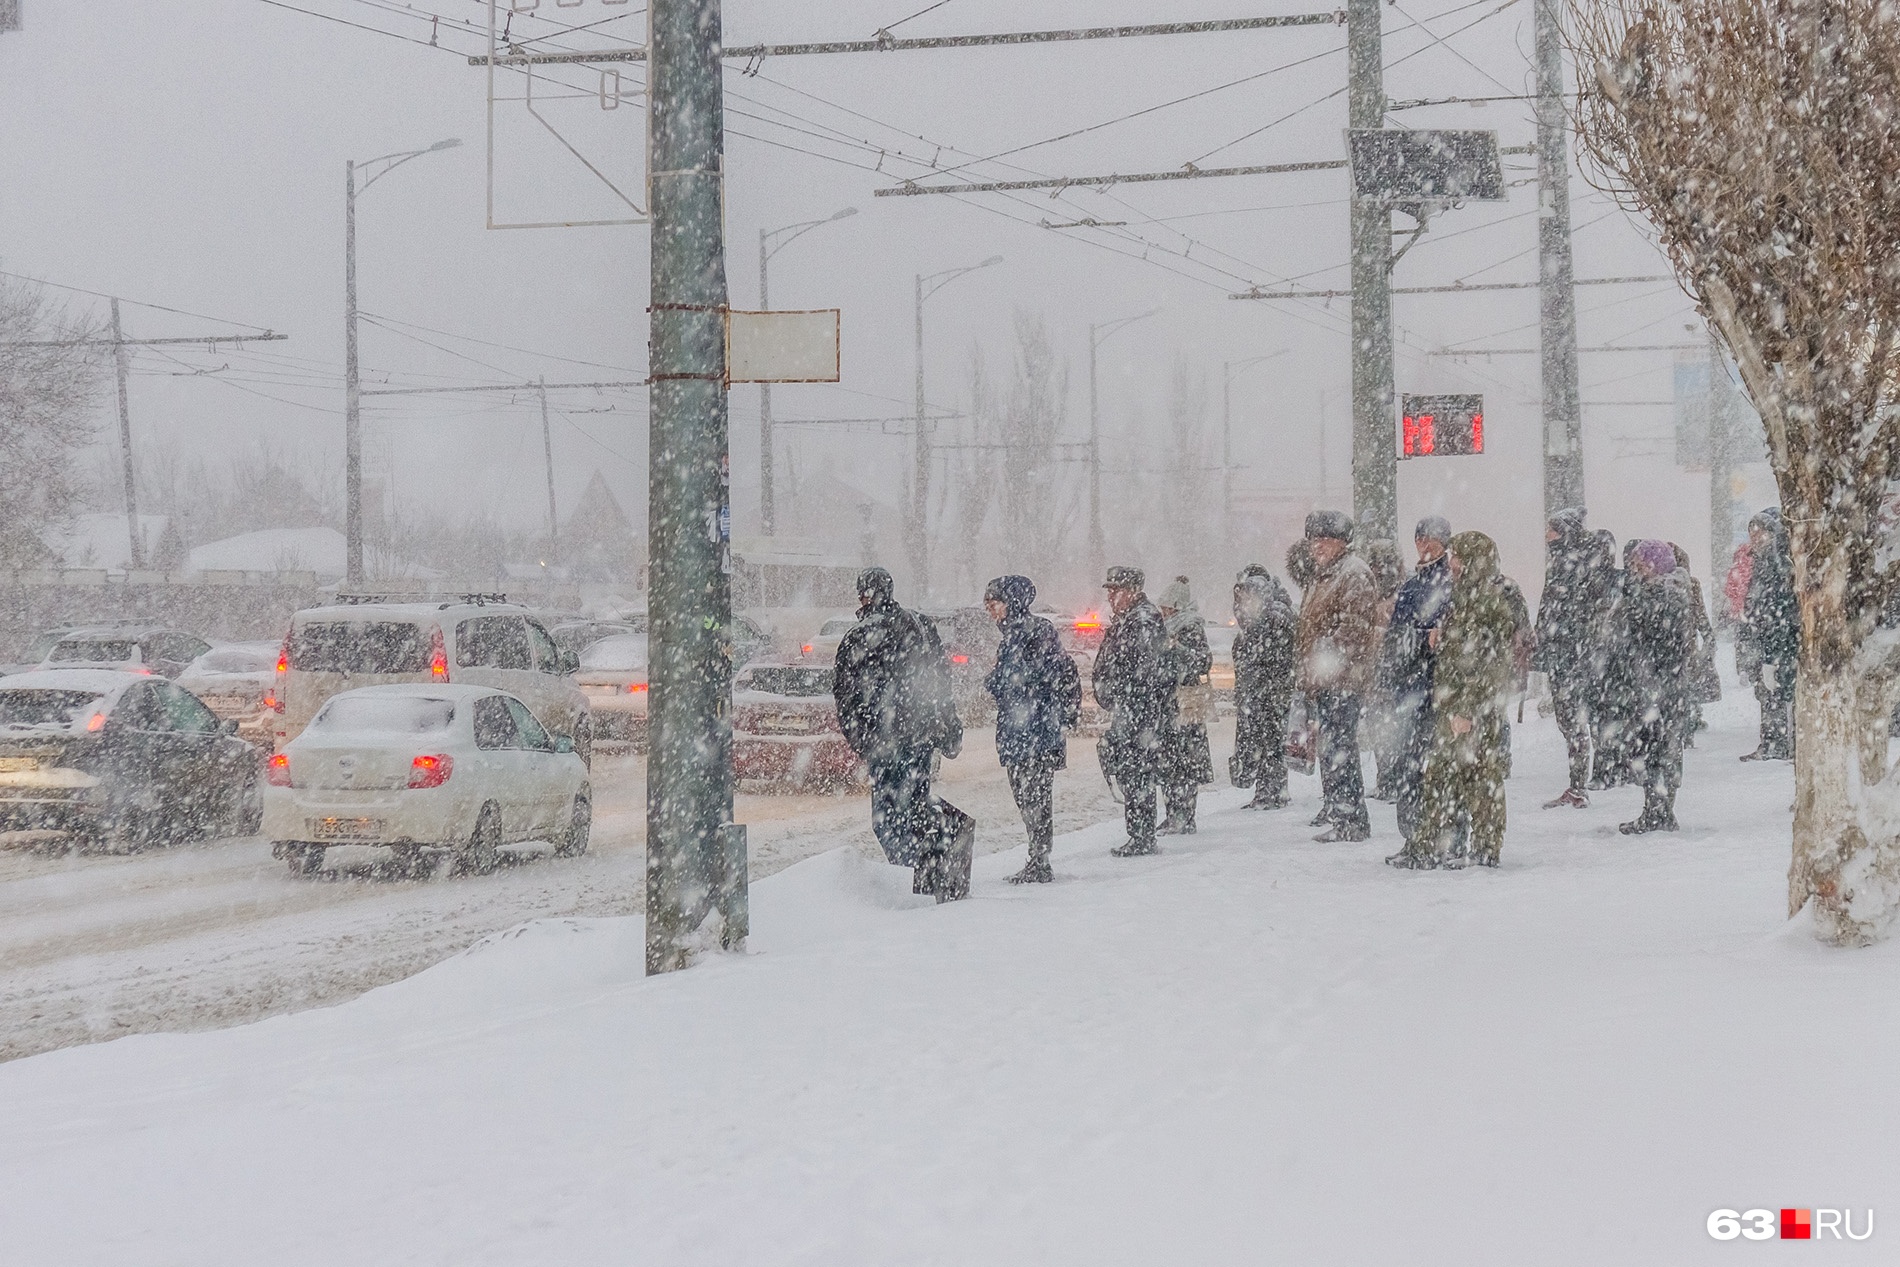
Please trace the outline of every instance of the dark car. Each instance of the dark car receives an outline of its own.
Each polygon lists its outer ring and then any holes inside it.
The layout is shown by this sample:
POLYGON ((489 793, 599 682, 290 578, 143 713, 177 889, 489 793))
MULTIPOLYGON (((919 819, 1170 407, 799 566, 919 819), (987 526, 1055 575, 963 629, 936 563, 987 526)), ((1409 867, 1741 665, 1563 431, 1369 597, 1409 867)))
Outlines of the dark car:
POLYGON ((770 662, 753 665, 738 676, 734 684, 733 765, 736 778, 784 786, 835 790, 864 782, 863 764, 844 738, 833 695, 833 667, 802 662, 770 662))
POLYGON ((39 667, 44 669, 65 668, 114 669, 171 678, 178 676, 189 664, 210 649, 210 642, 190 632, 168 627, 144 625, 100 625, 69 630, 54 644, 39 667))
POLYGON ((222 722, 192 693, 151 675, 112 670, 39 670, 0 679, 0 838, 21 844, 62 845, 122 852, 149 844, 213 835, 255 833, 261 813, 262 752, 233 734, 234 724, 222 722))

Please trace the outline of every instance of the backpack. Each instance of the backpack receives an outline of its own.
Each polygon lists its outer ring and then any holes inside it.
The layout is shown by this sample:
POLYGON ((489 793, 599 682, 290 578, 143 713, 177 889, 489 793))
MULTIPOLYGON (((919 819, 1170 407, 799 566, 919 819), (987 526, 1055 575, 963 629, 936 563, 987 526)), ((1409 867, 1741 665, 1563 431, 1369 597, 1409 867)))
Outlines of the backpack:
POLYGON ((1082 695, 1078 669, 1073 658, 1065 653, 1058 652, 1052 659, 1053 697, 1057 707, 1059 722, 1063 729, 1074 729, 1080 722, 1082 695))

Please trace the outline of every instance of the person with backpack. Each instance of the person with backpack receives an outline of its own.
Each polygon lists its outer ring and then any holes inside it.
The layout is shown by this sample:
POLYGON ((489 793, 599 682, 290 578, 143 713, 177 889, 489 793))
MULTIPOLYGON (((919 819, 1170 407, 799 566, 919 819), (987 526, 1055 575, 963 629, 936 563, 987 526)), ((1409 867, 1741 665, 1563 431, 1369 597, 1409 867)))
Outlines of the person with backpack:
POLYGON ((936 823, 930 788, 933 760, 938 752, 953 759, 961 751, 962 729, 952 694, 948 659, 934 625, 920 613, 900 607, 893 598, 894 585, 890 572, 873 566, 860 573, 857 586, 861 605, 856 624, 841 640, 834 663, 834 696, 843 733, 852 750, 867 762, 872 780, 872 827, 888 859, 895 865, 915 866, 936 823))
POLYGON ((1053 837, 1053 773, 1066 767, 1066 742, 1062 733, 1080 721, 1081 689, 1077 666, 1061 646, 1052 623, 1030 612, 1037 590, 1028 577, 1011 575, 993 579, 985 589, 983 604, 1002 634, 995 665, 984 682, 996 704, 995 745, 1029 838, 1027 864, 1008 879, 1013 884, 1048 883, 1053 879, 1050 857, 1053 837))

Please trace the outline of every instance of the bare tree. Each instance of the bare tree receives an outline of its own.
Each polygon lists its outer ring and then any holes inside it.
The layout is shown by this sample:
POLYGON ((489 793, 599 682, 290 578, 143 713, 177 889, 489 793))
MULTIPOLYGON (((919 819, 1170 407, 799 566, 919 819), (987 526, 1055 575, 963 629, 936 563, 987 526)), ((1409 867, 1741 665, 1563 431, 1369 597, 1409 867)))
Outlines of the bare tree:
POLYGON ((1034 576, 1044 576, 1060 547, 1064 524, 1059 520, 1054 475, 1054 445, 1067 405, 1067 373, 1059 364, 1042 316, 1018 310, 1014 318, 1015 346, 1011 380, 1003 414, 1004 455, 1002 501, 1005 550, 1012 565, 1034 576))
POLYGON ((1162 512, 1171 547, 1184 567, 1192 568, 1206 560, 1206 532, 1211 485, 1206 422, 1206 378, 1193 372, 1185 358, 1177 358, 1171 377, 1168 410, 1170 449, 1167 486, 1162 512))
POLYGON ((1900 587, 1900 566, 1877 559, 1879 508, 1900 474, 1900 435, 1890 411, 1900 294, 1900 19, 1890 0, 1601 0, 1576 7, 1573 45, 1585 90, 1579 106, 1580 137, 1613 193, 1653 223, 1683 285, 1729 346, 1766 429, 1785 522, 1790 526, 1803 632, 1797 691, 1797 793, 1789 897, 1790 913, 1810 904, 1821 937, 1836 944, 1862 944, 1884 935, 1900 910, 1900 785, 1886 761, 1900 640, 1880 619, 1900 587))
POLYGON ((83 489, 83 472, 75 453, 94 438, 100 363, 97 327, 47 298, 41 286, 0 277, 0 563, 18 567, 35 564, 44 554, 38 534, 68 517, 83 489))

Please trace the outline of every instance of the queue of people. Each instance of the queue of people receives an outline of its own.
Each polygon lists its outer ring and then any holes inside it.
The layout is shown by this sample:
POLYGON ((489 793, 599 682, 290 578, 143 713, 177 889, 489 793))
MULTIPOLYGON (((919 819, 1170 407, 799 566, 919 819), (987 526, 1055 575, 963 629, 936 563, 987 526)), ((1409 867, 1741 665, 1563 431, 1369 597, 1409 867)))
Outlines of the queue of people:
MULTIPOLYGON (((1401 847, 1385 861, 1406 870, 1498 865, 1504 840, 1513 694, 1522 699, 1531 669, 1542 671, 1568 755, 1567 787, 1544 808, 1588 808, 1592 791, 1639 784, 1643 809, 1618 829, 1628 835, 1677 831, 1676 797, 1702 705, 1720 696, 1713 627, 1682 548, 1660 540, 1630 540, 1619 553, 1609 533, 1589 530, 1580 507, 1550 516, 1543 593, 1534 627, 1521 587, 1503 574, 1495 541, 1431 515, 1416 524, 1410 573, 1392 542, 1356 541, 1353 521, 1341 511, 1314 511, 1286 559, 1297 597, 1261 564, 1247 566, 1233 584, 1235 743, 1227 768, 1233 785, 1253 789, 1250 811, 1286 807, 1290 718, 1303 715, 1323 793, 1316 842, 1362 842, 1372 836, 1361 748, 1374 748, 1379 776, 1372 797, 1394 802, 1401 847)), ((1156 853, 1160 835, 1195 833, 1198 791, 1215 780, 1208 726, 1214 716, 1211 646, 1187 576, 1177 576, 1151 601, 1141 569, 1116 565, 1103 580, 1111 620, 1092 666, 1092 695, 1108 721, 1096 749, 1102 772, 1123 808, 1126 840, 1109 852, 1122 859, 1156 853)), ((874 831, 891 862, 912 866, 941 826, 932 819, 931 773, 938 758, 956 756, 962 741, 944 652, 930 619, 895 603, 889 573, 874 567, 860 575, 860 620, 838 647, 835 687, 843 733, 871 768, 874 831)), ((1029 837, 1028 861, 1012 883, 1050 882, 1054 774, 1067 766, 1066 732, 1080 722, 1080 675, 1049 621, 1033 614, 1036 587, 1027 576, 1002 576, 988 584, 983 602, 1002 635, 996 663, 984 682, 997 707, 996 748, 1029 837)), ((1761 746, 1743 760, 1789 760, 1794 662, 1800 639, 1784 530, 1772 511, 1752 521, 1737 637, 1737 665, 1762 704, 1761 746)))

